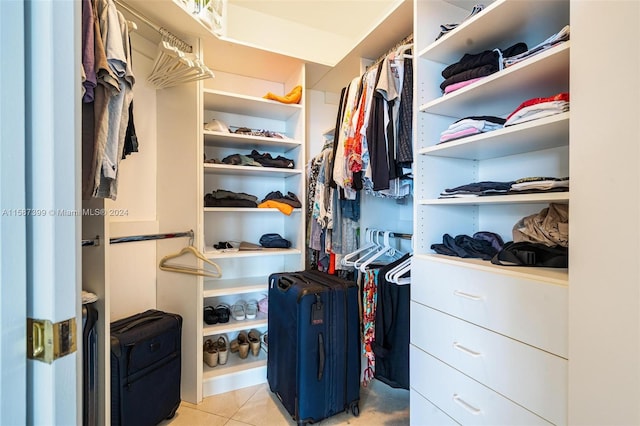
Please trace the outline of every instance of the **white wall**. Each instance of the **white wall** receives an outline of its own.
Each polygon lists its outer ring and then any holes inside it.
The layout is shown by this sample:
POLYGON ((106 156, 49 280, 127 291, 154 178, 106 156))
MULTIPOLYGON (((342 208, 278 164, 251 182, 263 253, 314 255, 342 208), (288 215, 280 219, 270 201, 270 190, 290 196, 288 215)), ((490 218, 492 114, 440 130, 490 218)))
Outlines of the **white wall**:
POLYGON ((307 101, 306 118, 307 124, 306 129, 307 133, 306 138, 307 146, 305 163, 320 153, 325 140, 323 135, 326 131, 334 128, 337 115, 338 106, 340 98, 339 94, 332 93, 314 90, 306 90, 306 97, 307 101))
POLYGON ((571 186, 569 321, 569 425, 625 425, 640 424, 640 237, 640 148, 640 101, 640 1, 571 1, 571 156, 570 160, 571 186))
MULTIPOLYGON (((159 233, 156 215, 157 150, 156 141, 156 90, 146 82, 155 60, 157 46, 134 32, 132 37, 133 59, 133 69, 136 80, 134 87, 134 121, 139 144, 139 152, 130 155, 120 162, 119 173, 118 195, 116 201, 106 200, 105 208, 123 213, 121 216, 113 216, 109 217, 111 238, 159 233)), ((156 307, 156 241, 144 241, 115 244, 110 246, 109 283, 111 294, 110 312, 112 321, 156 307)))

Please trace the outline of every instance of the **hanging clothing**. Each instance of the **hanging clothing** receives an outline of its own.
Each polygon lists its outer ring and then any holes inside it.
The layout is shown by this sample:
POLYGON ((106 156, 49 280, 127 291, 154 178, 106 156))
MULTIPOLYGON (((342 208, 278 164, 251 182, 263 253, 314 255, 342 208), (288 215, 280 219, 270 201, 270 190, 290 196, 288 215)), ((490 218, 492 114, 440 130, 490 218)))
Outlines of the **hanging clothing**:
POLYGON ((395 388, 409 389, 409 353, 410 331, 410 284, 400 285, 388 281, 385 276, 390 270, 411 258, 411 254, 406 254, 398 260, 380 268, 377 277, 377 303, 375 311, 375 333, 372 348, 375 355, 375 378, 395 388))

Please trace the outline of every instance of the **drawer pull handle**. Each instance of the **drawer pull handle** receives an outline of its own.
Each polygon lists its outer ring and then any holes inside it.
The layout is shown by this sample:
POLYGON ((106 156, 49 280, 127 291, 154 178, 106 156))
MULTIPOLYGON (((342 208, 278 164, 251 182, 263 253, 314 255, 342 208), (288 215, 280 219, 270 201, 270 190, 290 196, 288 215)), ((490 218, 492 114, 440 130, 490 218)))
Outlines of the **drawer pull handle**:
POLYGON ((481 296, 475 295, 467 293, 464 292, 459 290, 455 290, 454 292, 454 296, 455 295, 472 300, 477 301, 481 300, 484 298, 481 296))
POLYGON ((479 357, 483 355, 481 354, 483 353, 474 351, 461 345, 457 342, 453 342, 453 347, 458 350, 472 356, 473 357, 479 357))
POLYGON ((465 401, 461 398, 460 398, 458 394, 453 394, 453 401, 455 402, 467 411, 474 415, 478 415, 482 413, 482 410, 473 406, 465 401))

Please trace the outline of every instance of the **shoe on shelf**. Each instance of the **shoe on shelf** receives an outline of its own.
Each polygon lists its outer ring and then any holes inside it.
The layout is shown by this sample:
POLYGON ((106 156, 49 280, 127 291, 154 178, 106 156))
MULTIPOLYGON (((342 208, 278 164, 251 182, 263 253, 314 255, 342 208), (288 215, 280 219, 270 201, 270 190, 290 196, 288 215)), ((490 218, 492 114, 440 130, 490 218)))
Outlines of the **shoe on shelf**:
POLYGON ((245 315, 247 319, 255 319, 257 315, 258 311, 258 302, 255 300, 250 300, 246 302, 245 307, 245 315))
POLYGON ((228 354, 228 341, 225 335, 221 335, 214 344, 216 347, 218 354, 218 363, 222 365, 227 364, 228 354))
POLYGON ((248 339, 252 354, 257 357, 259 354, 261 344, 260 339, 260 332, 256 330, 251 330, 248 334, 248 339))
POLYGON ((249 339, 246 331, 240 331, 237 338, 238 346, 239 357, 242 359, 246 359, 248 356, 250 346, 249 343, 249 339))
POLYGON ((204 307, 203 318, 205 323, 209 325, 217 324, 218 322, 218 317, 215 310, 212 306, 206 306, 204 307))
POLYGON ((211 339, 207 339, 204 344, 203 349, 203 360, 209 367, 213 367, 217 366, 218 362, 218 352, 215 345, 211 339))
POLYGON ((268 332, 266 332, 262 334, 261 339, 261 345, 263 350, 267 353, 268 353, 268 332))
POLYGON ((215 308, 215 312, 218 318, 218 322, 221 323, 225 323, 229 322, 229 319, 231 314, 231 310, 228 304, 223 303, 219 303, 215 308))
POLYGON ((246 316, 245 311, 245 303, 242 301, 237 301, 231 308, 231 314, 234 320, 240 321, 245 320, 246 316))

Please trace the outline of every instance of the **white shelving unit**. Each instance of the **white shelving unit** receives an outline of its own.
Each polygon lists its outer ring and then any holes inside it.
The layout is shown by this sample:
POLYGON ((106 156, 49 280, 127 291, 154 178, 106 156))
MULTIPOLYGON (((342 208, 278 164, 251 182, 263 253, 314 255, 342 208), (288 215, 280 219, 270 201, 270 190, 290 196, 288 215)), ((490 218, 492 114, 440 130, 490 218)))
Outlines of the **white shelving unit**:
POLYGON ((569 176, 569 112, 479 135, 439 144, 440 133, 456 120, 470 116, 491 115, 505 118, 523 102, 531 98, 552 96, 569 90, 570 42, 564 43, 452 93, 443 95, 439 87, 445 67, 460 60, 465 53, 479 53, 487 49, 506 48, 520 41, 532 47, 569 25, 569 1, 493 1, 481 12, 438 40, 439 24, 460 21, 469 15, 473 2, 443 0, 431 2, 415 1, 416 78, 415 177, 413 283, 411 313, 411 366, 421 365, 411 382, 411 404, 412 424, 426 423, 416 413, 426 412, 427 418, 439 423, 528 424, 566 424, 568 391, 568 270, 547 268, 513 268, 494 265, 487 261, 438 255, 431 248, 432 244, 442 242, 443 235, 471 235, 479 231, 494 231, 506 241, 512 241, 512 228, 522 217, 538 212, 550 203, 569 204, 570 192, 563 192, 443 199, 437 198, 444 189, 479 181, 509 181, 532 176, 569 176))
MULTIPOLYGON (((217 118, 232 130, 242 127, 276 132, 286 137, 266 137, 214 131, 202 131, 202 151, 206 158, 221 160, 231 154, 249 155, 255 150, 261 154, 270 153, 273 159, 279 156, 293 160, 294 168, 261 167, 210 163, 202 163, 202 195, 221 189, 254 195, 260 203, 271 191, 279 191, 284 195, 293 192, 304 206, 304 139, 305 99, 298 104, 285 104, 261 98, 267 91, 285 95, 296 85, 304 85, 304 64, 296 72, 281 76, 277 81, 217 72, 218 79, 206 81, 201 90, 203 124, 217 118)), ((221 303, 232 305, 240 301, 258 301, 267 295, 268 277, 271 273, 304 269, 304 207, 296 209, 288 216, 274 208, 204 207, 204 202, 200 201, 200 245, 204 254, 219 265, 224 273, 221 279, 204 280, 201 306, 216 306, 221 303), (259 250, 233 251, 214 249, 213 245, 221 241, 249 242, 257 245, 261 236, 267 233, 277 233, 292 243, 291 249, 264 248, 259 250)), ((251 355, 242 361, 235 352, 230 354, 228 363, 211 368, 199 360, 202 367, 202 397, 261 383, 266 381, 266 354, 262 351, 258 357, 251 355)), ((232 318, 228 322, 209 325, 202 320, 200 347, 206 339, 215 339, 224 334, 230 342, 242 331, 257 330, 261 333, 267 332, 267 314, 259 312, 257 318, 238 321, 232 318)))

